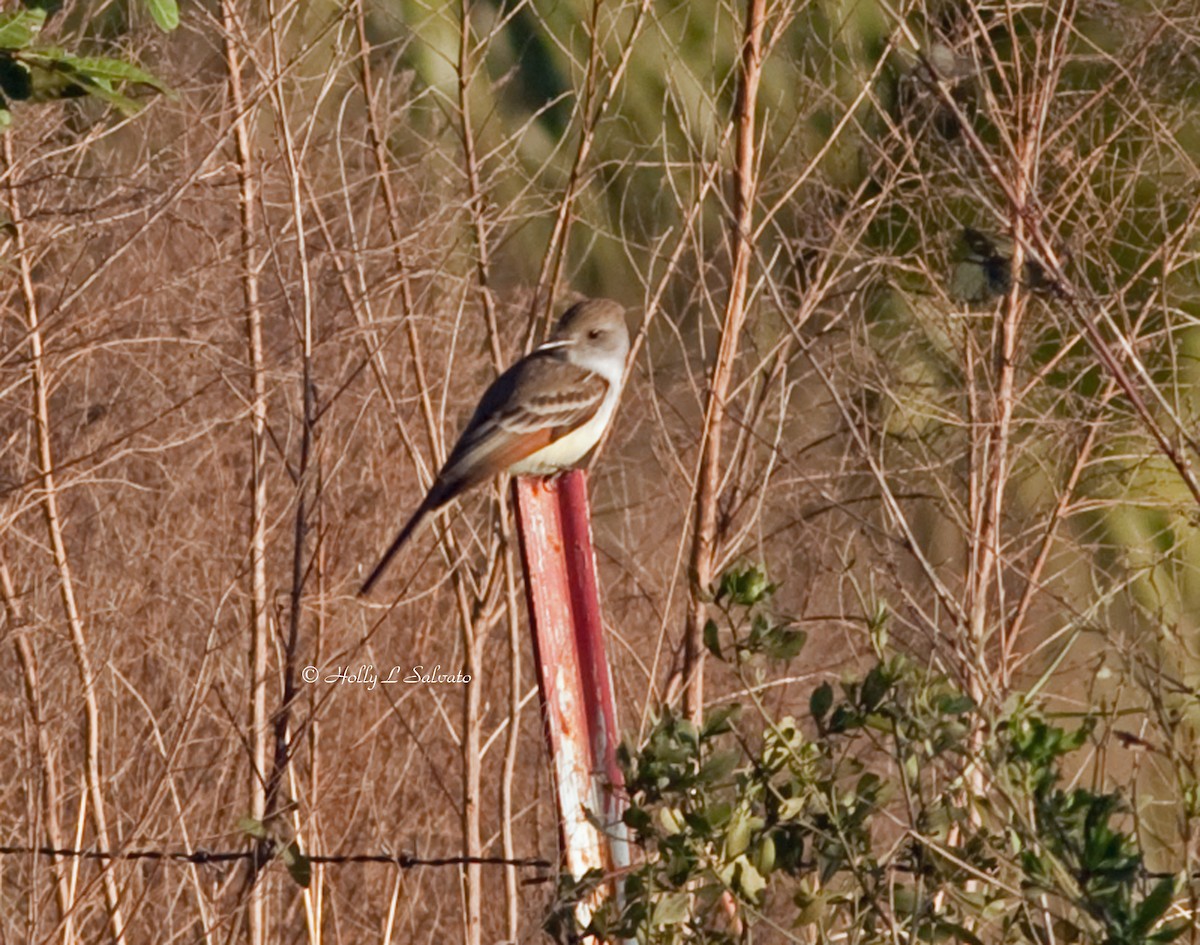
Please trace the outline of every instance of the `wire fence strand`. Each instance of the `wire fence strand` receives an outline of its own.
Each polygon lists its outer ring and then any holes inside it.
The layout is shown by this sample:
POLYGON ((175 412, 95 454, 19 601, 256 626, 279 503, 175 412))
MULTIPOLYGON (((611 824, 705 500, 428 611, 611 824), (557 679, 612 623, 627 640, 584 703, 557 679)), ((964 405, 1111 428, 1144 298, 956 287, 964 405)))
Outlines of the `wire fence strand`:
MULTIPOLYGON (((212 851, 199 848, 191 851, 143 849, 122 851, 0 845, 0 856, 13 855, 29 855, 111 861, 118 860, 148 860, 169 861, 202 865, 253 859, 256 855, 255 850, 231 851, 212 851)), ((471 864, 509 866, 519 868, 548 869, 554 866, 550 861, 537 857, 509 858, 494 856, 465 856, 421 857, 406 853, 381 853, 313 854, 305 856, 311 863, 330 864, 371 863, 391 864, 406 869, 421 867, 458 866, 471 864)))

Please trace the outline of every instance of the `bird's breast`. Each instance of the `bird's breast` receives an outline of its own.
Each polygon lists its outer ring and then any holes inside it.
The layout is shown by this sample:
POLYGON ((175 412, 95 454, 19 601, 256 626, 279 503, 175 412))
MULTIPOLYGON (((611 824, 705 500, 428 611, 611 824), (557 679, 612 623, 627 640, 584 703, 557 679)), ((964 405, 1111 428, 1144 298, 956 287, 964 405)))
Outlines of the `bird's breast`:
POLYGON ((508 470, 514 475, 552 475, 575 465, 598 443, 610 420, 618 398, 619 391, 611 390, 594 416, 581 426, 514 464, 508 470))

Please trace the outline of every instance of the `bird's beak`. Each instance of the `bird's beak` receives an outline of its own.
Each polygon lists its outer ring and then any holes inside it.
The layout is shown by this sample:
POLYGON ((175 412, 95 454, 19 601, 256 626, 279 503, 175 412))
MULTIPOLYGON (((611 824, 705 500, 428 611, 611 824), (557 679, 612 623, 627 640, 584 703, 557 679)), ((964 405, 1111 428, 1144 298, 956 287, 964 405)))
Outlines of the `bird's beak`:
POLYGON ((545 342, 538 346, 537 351, 545 351, 574 346, 574 339, 565 338, 563 339, 552 339, 545 342))

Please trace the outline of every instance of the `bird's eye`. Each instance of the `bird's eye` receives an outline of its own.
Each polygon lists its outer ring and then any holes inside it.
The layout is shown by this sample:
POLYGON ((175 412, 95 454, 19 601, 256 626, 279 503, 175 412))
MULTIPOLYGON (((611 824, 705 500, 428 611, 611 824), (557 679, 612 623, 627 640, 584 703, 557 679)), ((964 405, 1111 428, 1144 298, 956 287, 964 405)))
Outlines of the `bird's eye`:
POLYGON ((602 330, 597 328, 593 328, 588 333, 588 337, 593 340, 598 339, 602 334, 602 330))

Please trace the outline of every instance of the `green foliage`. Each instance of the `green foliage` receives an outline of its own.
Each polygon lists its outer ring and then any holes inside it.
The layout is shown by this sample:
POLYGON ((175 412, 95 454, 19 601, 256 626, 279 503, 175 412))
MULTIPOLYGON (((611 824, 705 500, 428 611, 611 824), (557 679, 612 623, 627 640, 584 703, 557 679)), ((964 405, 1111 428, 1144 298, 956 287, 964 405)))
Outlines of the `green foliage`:
POLYGON ((0 14, 0 49, 11 50, 19 50, 28 46, 40 32, 47 16, 43 9, 30 9, 22 11, 0 14))
POLYGON ((791 659, 799 653, 806 641, 806 635, 786 622, 779 623, 771 618, 768 606, 776 587, 759 567, 748 567, 728 570, 721 578, 714 596, 714 602, 726 618, 727 632, 722 634, 715 621, 709 620, 702 631, 706 648, 720 659, 722 655, 722 637, 728 637, 737 664, 754 663, 759 667, 764 660, 777 661, 791 659))
POLYGON ((179 13, 176 0, 145 0, 145 6, 156 24, 162 31, 170 32, 179 26, 179 13))
MULTIPOLYGON (((950 287, 953 296, 965 302, 988 302, 1009 292, 1012 287, 1012 248, 1010 240, 994 238, 971 227, 965 227, 962 234, 962 246, 951 278, 950 287)), ((1023 262, 1021 283, 1023 287, 1038 290, 1050 288, 1044 269, 1036 261, 1027 259, 1023 262)))
POLYGON ((311 881, 312 869, 311 859, 303 853, 291 830, 286 818, 281 814, 274 814, 265 822, 246 815, 238 821, 238 828, 247 837, 258 842, 265 859, 277 854, 292 879, 297 885, 307 888, 311 881))
MULTIPOLYGON (((1165 920, 1181 889, 1176 877, 1149 875, 1137 840, 1120 820, 1126 806, 1120 795, 1071 786, 1063 768, 1078 767, 1095 723, 1089 718, 1073 730, 1057 727, 1032 703, 1022 704, 999 719, 989 719, 945 677, 888 648, 881 611, 873 625, 879 658, 864 675, 814 687, 807 721, 759 714, 754 725, 739 704, 710 710, 701 726, 668 712, 639 746, 623 745, 621 755, 630 802, 624 819, 639 855, 623 883, 621 900, 604 902, 585 930, 575 927, 573 906, 605 881, 597 872, 576 883, 565 879, 546 928, 562 942, 582 932, 658 945, 743 940, 741 935, 807 928, 806 941, 1087 942, 1103 945, 1170 942, 1183 931, 1183 922, 1165 920)), ((786 626, 765 614, 774 587, 753 567, 725 575, 715 596, 727 623, 709 628, 714 653, 727 655, 729 670, 743 676, 749 664, 778 652, 776 635, 786 626)))
MULTIPOLYGON (((49 11, 53 12, 52 5, 32 4, 23 10, 0 14, 0 128, 12 123, 9 102, 44 102, 70 98, 91 97, 106 102, 122 114, 131 115, 141 109, 141 103, 123 93, 131 86, 143 86, 171 95, 166 85, 148 72, 125 60, 106 57, 78 56, 57 47, 38 42, 49 11)), ((174 0, 147 0, 151 14, 163 29, 173 29, 178 23, 178 11, 174 0)))
POLYGON ((1001 743, 1007 754, 1003 771, 1033 810, 1033 829, 1028 846, 1021 846, 1020 862, 1026 885, 1062 899, 1095 924, 1104 945, 1128 945, 1171 942, 1188 927, 1183 921, 1160 923, 1175 897, 1177 878, 1168 875, 1147 886, 1142 856, 1135 839, 1111 823, 1126 808, 1123 798, 1117 793, 1098 793, 1082 788, 1063 790, 1059 761, 1082 748, 1094 727, 1090 718, 1072 732, 1057 728, 1035 714, 1021 712, 1006 722, 1001 743))

